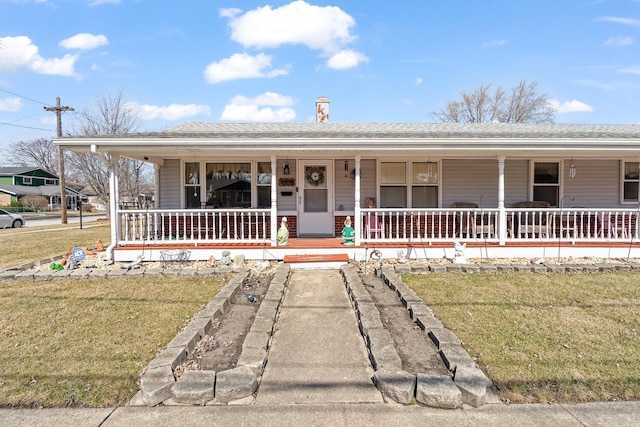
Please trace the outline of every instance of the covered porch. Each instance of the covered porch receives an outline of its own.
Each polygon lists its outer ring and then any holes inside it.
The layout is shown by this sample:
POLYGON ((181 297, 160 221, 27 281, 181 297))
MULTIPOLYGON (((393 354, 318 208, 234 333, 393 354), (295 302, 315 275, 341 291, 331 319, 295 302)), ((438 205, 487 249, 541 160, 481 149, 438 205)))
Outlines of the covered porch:
POLYGON ((452 257, 454 241, 466 244, 468 258, 576 256, 637 257, 640 180, 640 125, 397 124, 387 123, 186 123, 162 132, 104 137, 61 138, 54 142, 69 150, 109 154, 111 159, 110 214, 112 220, 112 245, 107 253, 115 260, 135 259, 132 253, 144 247, 150 257, 159 257, 158 251, 189 246, 191 259, 218 258, 223 250, 237 250, 248 259, 282 259, 286 253, 347 252, 351 259, 365 260, 375 248, 387 259, 417 247, 424 258, 452 257), (116 162, 122 156, 152 163, 155 169, 155 200, 152 210, 121 209, 116 162), (289 246, 279 246, 276 234, 283 217, 288 218, 289 246), (346 217, 350 217, 355 232, 352 246, 346 246, 341 238, 346 217))

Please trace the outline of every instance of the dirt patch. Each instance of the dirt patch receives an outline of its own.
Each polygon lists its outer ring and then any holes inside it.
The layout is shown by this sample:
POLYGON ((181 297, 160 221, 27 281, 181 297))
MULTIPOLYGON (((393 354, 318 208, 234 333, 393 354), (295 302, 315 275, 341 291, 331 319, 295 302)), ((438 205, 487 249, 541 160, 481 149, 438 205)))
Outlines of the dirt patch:
POLYGON ((268 289, 273 273, 265 272, 258 275, 254 274, 250 275, 238 294, 232 299, 229 310, 221 317, 214 319, 211 334, 204 337, 199 343, 183 365, 184 370, 207 370, 222 371, 234 368, 240 356, 245 338, 252 325, 259 307, 268 289))
POLYGON ((396 293, 383 283, 381 278, 373 274, 361 275, 361 280, 371 296, 379 311, 381 320, 385 329, 389 332, 394 342, 396 350, 402 361, 402 369, 412 374, 425 373, 438 373, 446 375, 450 374, 435 346, 423 330, 412 321, 407 310, 396 293))

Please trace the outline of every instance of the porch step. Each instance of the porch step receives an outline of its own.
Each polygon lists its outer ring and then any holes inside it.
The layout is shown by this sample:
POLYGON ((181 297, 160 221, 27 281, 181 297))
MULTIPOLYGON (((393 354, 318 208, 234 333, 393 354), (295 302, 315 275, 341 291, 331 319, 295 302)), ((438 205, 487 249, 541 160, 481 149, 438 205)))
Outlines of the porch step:
POLYGON ((349 256, 346 254, 305 254, 301 255, 284 255, 284 262, 290 264, 292 269, 336 269, 343 265, 349 261, 349 256))

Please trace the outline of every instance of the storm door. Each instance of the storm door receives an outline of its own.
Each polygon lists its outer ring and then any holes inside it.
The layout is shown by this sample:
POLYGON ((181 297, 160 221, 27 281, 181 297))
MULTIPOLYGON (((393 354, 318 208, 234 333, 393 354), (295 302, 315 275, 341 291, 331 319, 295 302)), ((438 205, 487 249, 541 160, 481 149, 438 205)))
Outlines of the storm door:
POLYGON ((333 184, 332 175, 332 164, 330 160, 315 161, 308 160, 300 162, 298 183, 300 183, 298 195, 298 236, 331 236, 335 235, 332 205, 332 188, 333 184))

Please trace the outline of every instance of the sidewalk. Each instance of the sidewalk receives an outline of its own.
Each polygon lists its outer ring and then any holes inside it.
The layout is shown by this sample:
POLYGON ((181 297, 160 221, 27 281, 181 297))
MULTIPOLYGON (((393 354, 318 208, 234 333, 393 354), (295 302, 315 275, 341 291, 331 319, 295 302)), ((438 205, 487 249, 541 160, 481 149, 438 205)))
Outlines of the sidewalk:
POLYGON ((373 371, 369 364, 366 347, 358 328, 357 321, 341 276, 337 270, 293 270, 276 327, 266 366, 257 395, 256 405, 346 403, 383 403, 382 397, 372 382, 373 371))

